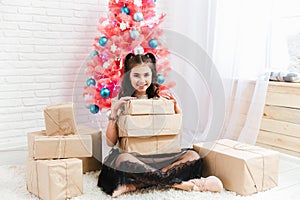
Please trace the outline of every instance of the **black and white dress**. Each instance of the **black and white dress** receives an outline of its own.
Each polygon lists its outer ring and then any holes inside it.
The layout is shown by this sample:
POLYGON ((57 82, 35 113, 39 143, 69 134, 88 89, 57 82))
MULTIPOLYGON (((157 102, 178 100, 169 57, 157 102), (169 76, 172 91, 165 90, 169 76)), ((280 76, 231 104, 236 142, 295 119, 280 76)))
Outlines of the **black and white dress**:
POLYGON ((116 165, 116 159, 124 152, 120 149, 114 146, 109 154, 105 159, 98 180, 98 185, 106 194, 112 195, 113 191, 120 185, 128 184, 132 184, 136 186, 136 188, 147 188, 152 187, 161 188, 167 188, 172 187, 173 184, 195 178, 200 178, 202 171, 202 159, 195 160, 180 164, 171 168, 166 172, 162 173, 161 169, 169 165, 178 160, 180 156, 188 150, 193 150, 191 149, 182 149, 180 153, 165 154, 153 155, 141 155, 137 153, 129 153, 131 154, 144 163, 149 166, 156 169, 155 171, 149 170, 143 165, 138 163, 134 163, 127 161, 121 162, 117 168, 116 165))
POLYGON ((143 155, 136 153, 129 153, 143 163, 145 164, 135 163, 128 161, 123 161, 117 167, 116 162, 117 158, 124 153, 128 153, 119 148, 118 149, 118 144, 111 149, 108 156, 104 160, 103 166, 98 179, 98 186, 107 194, 111 195, 116 188, 121 185, 127 185, 131 184, 136 186, 137 189, 153 187, 160 188, 162 189, 171 187, 176 183, 180 183, 187 180, 195 178, 200 178, 202 171, 202 159, 195 160, 180 164, 171 168, 166 172, 162 172, 162 168, 166 167, 177 161, 186 151, 190 150, 195 151, 192 149, 181 149, 181 152, 177 153, 162 154, 148 155, 143 155), (150 166, 152 169, 147 168, 146 166, 150 166))

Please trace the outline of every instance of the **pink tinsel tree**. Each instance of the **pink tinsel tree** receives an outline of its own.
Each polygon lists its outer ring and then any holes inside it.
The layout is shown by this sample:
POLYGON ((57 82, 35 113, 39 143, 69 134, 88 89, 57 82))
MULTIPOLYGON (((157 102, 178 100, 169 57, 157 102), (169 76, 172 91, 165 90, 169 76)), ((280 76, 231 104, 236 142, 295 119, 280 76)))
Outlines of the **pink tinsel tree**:
POLYGON ((161 85, 161 91, 168 89, 173 84, 163 84, 164 80, 170 70, 170 65, 168 59, 169 51, 160 40, 163 33, 159 26, 165 17, 165 13, 158 16, 155 10, 156 0, 110 0, 108 5, 109 11, 108 16, 99 18, 99 25, 98 29, 100 33, 95 39, 94 48, 90 55, 91 59, 88 62, 86 72, 89 77, 86 83, 84 95, 90 97, 85 100, 91 112, 95 114, 104 108, 110 108, 112 99, 117 96, 120 86, 123 73, 123 59, 128 53, 141 54, 149 52, 153 53, 156 57, 157 63, 158 81, 161 85))

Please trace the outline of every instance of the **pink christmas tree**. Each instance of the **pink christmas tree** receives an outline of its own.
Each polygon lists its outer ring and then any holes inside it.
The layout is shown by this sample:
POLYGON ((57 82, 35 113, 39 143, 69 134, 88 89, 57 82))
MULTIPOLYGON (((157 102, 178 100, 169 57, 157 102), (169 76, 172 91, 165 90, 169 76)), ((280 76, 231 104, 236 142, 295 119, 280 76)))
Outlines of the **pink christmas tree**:
POLYGON ((98 29, 100 33, 95 39, 94 48, 90 55, 91 58, 88 62, 86 72, 89 77, 86 82, 84 96, 90 98, 84 98, 91 112, 95 114, 103 109, 111 107, 112 98, 116 97, 120 88, 123 71, 123 60, 128 53, 141 54, 151 52, 156 56, 157 62, 158 82, 161 86, 161 91, 167 90, 168 88, 172 87, 172 83, 167 84, 163 82, 171 68, 168 59, 169 52, 161 40, 163 32, 159 26, 164 19, 165 14, 158 15, 155 10, 156 4, 156 0, 110 0, 108 5, 109 11, 108 16, 99 18, 99 25, 98 29))

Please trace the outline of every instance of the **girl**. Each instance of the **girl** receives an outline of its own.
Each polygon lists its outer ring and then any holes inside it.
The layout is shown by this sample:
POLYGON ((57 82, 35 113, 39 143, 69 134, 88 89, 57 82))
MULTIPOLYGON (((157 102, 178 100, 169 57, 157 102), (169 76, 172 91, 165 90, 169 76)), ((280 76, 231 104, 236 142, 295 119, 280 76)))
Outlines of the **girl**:
MULTIPOLYGON (((179 153, 165 154, 145 156, 135 153, 131 153, 123 152, 117 148, 112 148, 109 155, 105 159, 101 172, 98 179, 98 185, 106 193, 115 197, 127 192, 134 191, 141 188, 147 188, 152 187, 165 188, 172 187, 185 190, 208 191, 219 192, 223 187, 221 181, 216 177, 212 176, 205 178, 201 178, 202 160, 197 152, 192 149, 184 149, 179 153)), ((118 100, 112 106, 106 133, 107 144, 112 147, 118 145, 118 130, 117 123, 119 109, 129 100, 136 99, 142 99, 159 98, 159 85, 157 84, 156 59, 154 55, 150 53, 143 55, 135 55, 131 53, 126 56, 124 64, 124 74, 119 93, 118 100)), ((174 108, 176 114, 181 112, 179 107, 172 95, 167 95, 163 97, 174 101, 174 108)))

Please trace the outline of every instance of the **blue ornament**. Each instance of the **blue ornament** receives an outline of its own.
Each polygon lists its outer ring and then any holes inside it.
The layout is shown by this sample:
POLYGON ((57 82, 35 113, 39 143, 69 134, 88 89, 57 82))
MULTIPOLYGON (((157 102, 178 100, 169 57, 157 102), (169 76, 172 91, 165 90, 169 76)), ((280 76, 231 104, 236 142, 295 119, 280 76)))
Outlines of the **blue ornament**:
POLYGON ((89 78, 86 82, 87 87, 88 86, 93 85, 95 86, 96 85, 96 81, 92 78, 89 78))
POLYGON ((130 37, 133 39, 135 39, 139 37, 140 35, 139 31, 135 30, 130 30, 130 37))
POLYGON ((156 0, 153 1, 156 3, 156 0))
POLYGON ((96 50, 92 50, 94 51, 91 51, 90 55, 90 59, 91 57, 92 59, 99 54, 98 53, 96 50))
POLYGON ((98 56, 98 52, 95 50, 93 50, 90 54, 90 58, 94 58, 97 54, 98 56))
POLYGON ((155 39, 151 39, 148 44, 151 48, 155 49, 158 45, 158 41, 155 39))
POLYGON ((130 9, 127 7, 125 6, 121 8, 120 11, 122 13, 124 13, 128 15, 130 14, 130 9))
POLYGON ((98 42, 101 46, 105 46, 108 41, 108 39, 104 36, 100 38, 98 42))
POLYGON ((165 80, 163 75, 162 74, 158 74, 157 80, 159 84, 165 83, 164 82, 165 80))
POLYGON ((141 12, 138 12, 134 13, 133 17, 135 21, 139 22, 143 20, 144 18, 143 17, 143 13, 141 12))
POLYGON ((99 107, 96 105, 94 104, 90 106, 89 109, 92 114, 97 114, 99 111, 99 107))
POLYGON ((102 88, 100 92, 100 95, 104 98, 108 98, 110 94, 110 90, 106 88, 102 88))

